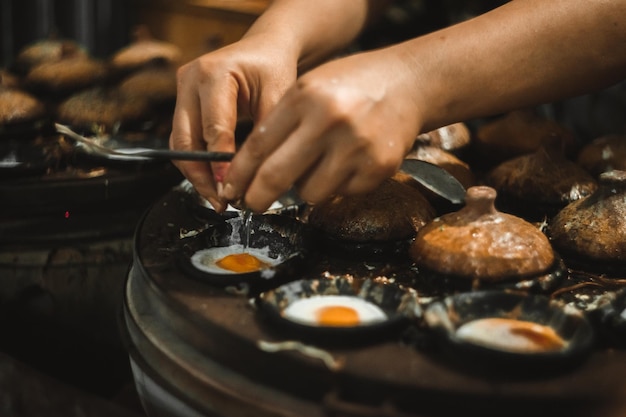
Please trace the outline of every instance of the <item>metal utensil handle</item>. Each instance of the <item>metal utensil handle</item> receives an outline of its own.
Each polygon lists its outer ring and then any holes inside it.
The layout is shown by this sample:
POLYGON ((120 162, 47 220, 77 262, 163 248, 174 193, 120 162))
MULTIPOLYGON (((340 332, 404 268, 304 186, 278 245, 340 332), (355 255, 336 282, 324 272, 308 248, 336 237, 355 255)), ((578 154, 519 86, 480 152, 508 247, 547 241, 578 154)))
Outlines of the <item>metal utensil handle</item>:
POLYGON ((130 158, 147 158, 159 160, 180 160, 203 161, 213 161, 217 162, 230 161, 234 157, 234 153, 228 152, 181 151, 165 149, 148 149, 135 151, 131 148, 126 150, 122 149, 114 149, 103 146, 95 140, 83 136, 75 132, 67 126, 61 124, 55 123, 55 128, 58 133, 66 135, 75 140, 89 147, 93 150, 102 154, 130 158))
POLYGON ((156 159, 177 160, 200 161, 205 161, 222 162, 231 161, 234 156, 234 153, 228 152, 213 152, 191 151, 158 150, 157 150, 147 150, 139 152, 125 154, 127 153, 118 151, 119 154, 134 156, 146 157, 156 159))

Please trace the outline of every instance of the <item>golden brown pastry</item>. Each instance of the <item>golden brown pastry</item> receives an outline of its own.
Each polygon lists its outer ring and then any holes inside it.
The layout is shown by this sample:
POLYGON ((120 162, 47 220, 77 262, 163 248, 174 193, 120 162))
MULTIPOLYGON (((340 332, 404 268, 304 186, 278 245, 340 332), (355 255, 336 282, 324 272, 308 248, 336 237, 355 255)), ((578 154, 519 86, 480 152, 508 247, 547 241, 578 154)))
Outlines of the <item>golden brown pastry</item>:
POLYGON ((490 282, 540 275, 549 270, 555 263, 555 254, 547 237, 534 225, 518 217, 497 211, 494 204, 497 193, 492 187, 476 186, 468 189, 466 197, 466 205, 458 211, 441 216, 428 223, 418 231, 409 253, 416 265, 439 273, 472 280, 479 280, 490 282))
POLYGON ((46 115, 46 109, 44 104, 36 97, 27 92, 18 89, 1 87, 0 85, 0 125, 8 125, 33 121, 41 118, 46 115))
POLYGON ((421 134, 417 138, 416 143, 420 146, 426 145, 436 147, 452 153, 458 153, 469 145, 471 140, 471 134, 467 126, 464 123, 461 122, 452 124, 421 134))
POLYGON ((170 104, 174 104, 176 97, 177 84, 176 79, 176 73, 172 68, 164 66, 149 66, 131 74, 122 80, 119 84, 117 88, 122 97, 130 99, 137 97, 143 97, 155 107, 170 104))
POLYGON ((139 96, 133 99, 122 99, 116 91, 98 87, 94 87, 74 94, 60 103, 57 108, 57 117, 60 123, 66 124, 71 126, 84 128, 103 133, 109 133, 122 123, 139 120, 147 116, 150 110, 148 102, 139 96))
POLYGON ((103 62, 86 57, 79 57, 67 58, 52 62, 43 63, 34 67, 25 77, 25 83, 31 90, 43 93, 58 94, 68 94, 83 89, 91 87, 104 80, 107 75, 107 70, 103 62))
POLYGON ((21 84, 20 80, 17 75, 5 69, 0 69, 0 87, 9 88, 20 88, 20 84, 21 84))
POLYGON ((119 50, 111 57, 110 62, 112 69, 119 73, 128 73, 139 69, 156 61, 176 68, 181 62, 182 52, 179 47, 171 43, 154 39, 145 26, 141 26, 136 29, 135 40, 127 46, 119 50))
POLYGON ((75 41, 68 39, 43 39, 28 45, 20 51, 16 57, 14 67, 16 72, 22 74, 26 74, 33 68, 44 63, 49 63, 72 57, 87 57, 87 52, 75 41))

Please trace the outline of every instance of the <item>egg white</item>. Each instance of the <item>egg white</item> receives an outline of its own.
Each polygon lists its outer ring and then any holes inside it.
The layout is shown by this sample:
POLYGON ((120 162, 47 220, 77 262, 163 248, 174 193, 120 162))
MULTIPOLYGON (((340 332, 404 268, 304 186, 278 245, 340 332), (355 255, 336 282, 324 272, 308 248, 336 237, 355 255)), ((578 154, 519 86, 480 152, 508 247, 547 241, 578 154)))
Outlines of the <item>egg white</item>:
POLYGON ((272 266, 276 266, 282 262, 282 258, 271 258, 269 255, 269 247, 261 248, 254 248, 250 247, 246 248, 240 244, 236 244, 224 247, 215 247, 201 250, 194 253, 191 257, 191 262, 194 267, 203 272, 221 274, 237 274, 241 273, 219 267, 216 263, 220 260, 229 255, 241 253, 247 253, 272 266))
POLYGON ((317 295, 307 298, 298 299, 285 308, 282 313, 285 318, 299 323, 314 326, 324 326, 317 321, 317 312, 320 308, 333 306, 353 308, 359 316, 359 325, 369 325, 387 320, 387 314, 377 305, 362 298, 346 295, 317 295))
MULTIPOLYGON (((529 353, 540 352, 545 350, 541 345, 524 335, 524 333, 519 334, 513 330, 517 328, 525 328, 539 335, 545 334, 545 337, 559 340, 559 336, 550 328, 541 324, 509 319, 486 318, 484 319, 477 319, 464 324, 457 329, 456 333, 456 337, 466 342, 484 346, 489 348, 521 353, 529 353)), ((563 348, 566 344, 563 340, 563 348)))

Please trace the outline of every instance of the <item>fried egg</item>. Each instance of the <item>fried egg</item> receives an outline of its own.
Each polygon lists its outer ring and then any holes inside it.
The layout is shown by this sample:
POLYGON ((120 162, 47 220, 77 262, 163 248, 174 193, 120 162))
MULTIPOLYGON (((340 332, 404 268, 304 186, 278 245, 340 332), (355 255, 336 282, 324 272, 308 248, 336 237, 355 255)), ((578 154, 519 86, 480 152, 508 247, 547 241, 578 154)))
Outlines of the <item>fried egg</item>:
POLYGON ((484 318, 471 321, 460 326, 456 332, 456 336, 461 340, 486 347, 518 353, 529 353, 550 352, 562 350, 566 346, 566 342, 551 327, 528 321, 504 318, 484 318))
POLYGON ((191 258, 191 263, 199 270, 210 273, 218 273, 222 274, 226 273, 237 274, 263 270, 282 263, 282 258, 273 258, 269 256, 269 247, 261 248, 254 248, 250 247, 246 248, 240 244, 223 247, 215 247, 201 250, 193 254, 191 258))
POLYGON ((283 317, 298 323, 315 326, 324 326, 345 327, 365 325, 381 322, 386 320, 387 316, 381 308, 373 303, 359 297, 346 295, 319 295, 308 298, 297 299, 282 311, 283 317))

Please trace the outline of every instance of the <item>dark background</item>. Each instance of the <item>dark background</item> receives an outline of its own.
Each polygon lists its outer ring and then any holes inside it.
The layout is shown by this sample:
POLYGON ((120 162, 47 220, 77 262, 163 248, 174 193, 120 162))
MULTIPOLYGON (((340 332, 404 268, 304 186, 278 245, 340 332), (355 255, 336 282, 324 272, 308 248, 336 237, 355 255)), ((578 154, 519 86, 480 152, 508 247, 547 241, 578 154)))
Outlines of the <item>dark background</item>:
POLYGON ((0 66, 10 66, 19 50, 34 41, 46 38, 69 38, 77 41, 96 57, 105 58, 117 49, 128 43, 131 38, 131 29, 136 21, 136 8, 133 0, 1 0, 0 5, 0 43, 1 47, 0 66))

